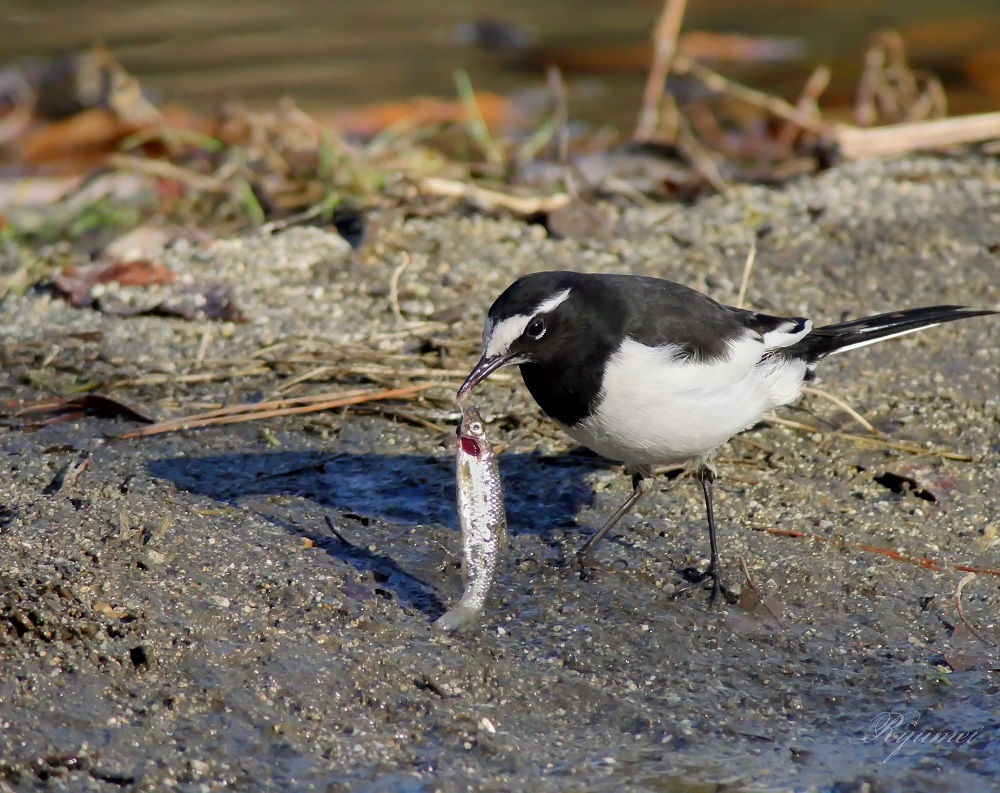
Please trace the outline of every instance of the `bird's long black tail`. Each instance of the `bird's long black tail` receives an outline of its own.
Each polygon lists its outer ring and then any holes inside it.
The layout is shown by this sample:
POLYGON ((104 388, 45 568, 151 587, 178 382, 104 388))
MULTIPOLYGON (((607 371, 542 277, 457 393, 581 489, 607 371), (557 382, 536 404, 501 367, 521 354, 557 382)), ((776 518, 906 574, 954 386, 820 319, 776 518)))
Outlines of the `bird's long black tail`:
POLYGON ((903 310, 866 317, 814 329, 800 341, 782 351, 804 359, 813 364, 827 356, 917 331, 929 327, 962 319, 999 313, 995 311, 944 305, 903 310))

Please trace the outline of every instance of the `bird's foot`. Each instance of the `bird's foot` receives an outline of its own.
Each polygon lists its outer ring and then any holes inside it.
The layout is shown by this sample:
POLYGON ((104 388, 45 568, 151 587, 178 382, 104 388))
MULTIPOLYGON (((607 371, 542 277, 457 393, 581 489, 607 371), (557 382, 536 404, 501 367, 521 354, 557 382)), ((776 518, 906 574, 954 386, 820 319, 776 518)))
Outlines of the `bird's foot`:
POLYGON ((674 591, 672 598, 696 589, 706 588, 706 582, 711 581, 710 593, 708 604, 710 608, 715 604, 720 595, 728 602, 733 602, 728 589, 723 582, 722 577, 717 564, 712 563, 704 570, 691 566, 679 571, 688 583, 680 586, 674 591))
POLYGON ((566 577, 576 574, 578 574, 580 580, 585 581, 591 579, 595 571, 611 572, 613 569, 612 565, 607 564, 596 561, 589 552, 585 552, 581 550, 564 567, 566 577))

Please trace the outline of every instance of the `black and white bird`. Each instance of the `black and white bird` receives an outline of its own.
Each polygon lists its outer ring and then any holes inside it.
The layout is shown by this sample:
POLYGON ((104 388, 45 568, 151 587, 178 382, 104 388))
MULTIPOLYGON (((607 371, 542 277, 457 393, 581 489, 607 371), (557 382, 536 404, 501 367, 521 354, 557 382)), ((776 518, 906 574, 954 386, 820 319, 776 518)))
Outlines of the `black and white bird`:
POLYGON ((713 603, 721 590, 718 548, 712 502, 713 458, 722 443, 758 423, 765 413, 797 400, 819 361, 825 357, 943 323, 998 312, 948 305, 901 310, 816 328, 808 318, 774 316, 724 305, 695 290, 668 280, 640 276, 552 271, 530 274, 515 281, 494 301, 484 325, 482 356, 459 390, 460 400, 489 375, 507 365, 518 365, 525 385, 542 410, 572 438, 598 454, 624 464, 632 476, 633 493, 576 555, 581 571, 585 572, 593 549, 650 488, 654 465, 693 463, 704 494, 710 539, 710 562, 705 572, 687 571, 692 587, 711 580, 713 603))

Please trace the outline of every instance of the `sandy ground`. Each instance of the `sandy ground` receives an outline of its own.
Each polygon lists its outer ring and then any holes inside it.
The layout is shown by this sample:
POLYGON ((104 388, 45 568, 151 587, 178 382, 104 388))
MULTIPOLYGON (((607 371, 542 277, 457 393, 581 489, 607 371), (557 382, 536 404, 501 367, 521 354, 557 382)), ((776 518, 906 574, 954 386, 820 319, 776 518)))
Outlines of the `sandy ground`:
POLYGON ((731 303, 735 298, 751 232, 765 225, 747 298, 752 307, 828 321, 918 304, 951 303, 1000 308, 1000 163, 971 157, 851 165, 780 189, 742 188, 692 207, 600 208, 608 228, 587 239, 550 239, 541 227, 469 214, 380 222, 357 252, 318 228, 170 249, 165 262, 191 278, 229 282, 250 322, 234 325, 150 317, 117 317, 71 306, 45 289, 0 304, 5 397, 39 397, 31 384, 95 382, 162 415, 193 412, 227 402, 422 379, 443 383, 415 401, 125 440, 113 437, 137 426, 128 420, 91 418, 43 427, 8 418, 0 435, 0 790, 308 789, 367 791, 538 790, 986 790, 1000 778, 1000 577, 985 571, 965 584, 960 597, 972 634, 957 613, 958 566, 999 569, 1000 319, 970 320, 843 356, 824 364, 820 386, 845 400, 889 436, 928 450, 918 455, 848 438, 863 433, 840 408, 815 395, 780 416, 839 434, 765 425, 725 446, 716 503, 727 578, 746 587, 741 560, 780 618, 745 603, 707 608, 703 594, 670 599, 679 568, 703 558, 708 544, 698 488, 687 476, 667 480, 598 552, 606 567, 584 582, 561 566, 629 490, 621 470, 580 452, 540 417, 515 373, 488 384, 477 397, 502 458, 511 533, 511 555, 480 627, 460 636, 441 636, 429 624, 461 594, 452 463, 453 388, 472 364, 484 312, 497 293, 521 272, 557 268, 654 274, 682 281, 731 303), (390 277, 410 257, 398 280, 400 317, 392 311, 390 277), (85 454, 88 466, 60 489, 61 473, 85 454), (914 722, 937 742, 918 744, 902 735, 914 722), (937 570, 872 550, 939 561, 937 570), (941 458, 941 449, 971 456, 970 462, 941 458))

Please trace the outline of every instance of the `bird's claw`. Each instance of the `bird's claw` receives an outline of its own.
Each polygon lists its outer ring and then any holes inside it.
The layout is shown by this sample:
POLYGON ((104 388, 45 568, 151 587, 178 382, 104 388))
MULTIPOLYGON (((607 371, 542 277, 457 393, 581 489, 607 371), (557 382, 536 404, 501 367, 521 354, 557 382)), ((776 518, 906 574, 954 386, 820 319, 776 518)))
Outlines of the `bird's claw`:
POLYGON ((704 570, 691 566, 682 569, 680 573, 688 583, 677 588, 673 593, 672 598, 693 590, 702 588, 706 581, 711 580, 711 589, 708 604, 711 609, 721 595, 725 600, 729 600, 728 592, 722 580, 722 576, 716 565, 711 564, 704 570))
POLYGON ((613 566, 595 561, 589 553, 579 552, 564 567, 564 574, 568 577, 578 573, 580 581, 586 581, 590 579, 594 571, 598 570, 608 572, 612 570, 613 566))

